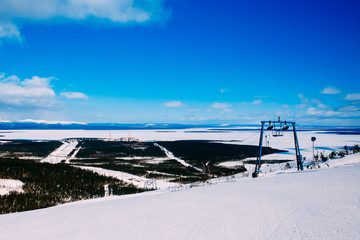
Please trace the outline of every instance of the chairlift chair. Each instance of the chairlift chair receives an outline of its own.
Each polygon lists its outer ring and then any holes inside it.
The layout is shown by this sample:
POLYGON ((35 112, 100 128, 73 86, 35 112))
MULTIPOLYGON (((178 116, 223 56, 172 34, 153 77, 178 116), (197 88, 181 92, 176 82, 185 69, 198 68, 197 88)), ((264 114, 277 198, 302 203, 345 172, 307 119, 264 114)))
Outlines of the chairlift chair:
POLYGON ((283 136, 282 129, 282 122, 273 122, 274 126, 274 128, 272 130, 272 136, 275 137, 283 136))

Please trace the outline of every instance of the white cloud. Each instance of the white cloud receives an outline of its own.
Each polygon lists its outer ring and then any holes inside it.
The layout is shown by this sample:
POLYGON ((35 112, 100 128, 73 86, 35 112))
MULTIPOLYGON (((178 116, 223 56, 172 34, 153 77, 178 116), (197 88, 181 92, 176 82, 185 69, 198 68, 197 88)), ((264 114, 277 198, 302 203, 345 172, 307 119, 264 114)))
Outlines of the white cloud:
POLYGON ((187 109, 188 112, 199 112, 200 110, 196 108, 191 108, 193 109, 187 109))
POLYGON ((169 107, 179 107, 186 106, 180 101, 170 101, 165 103, 164 102, 164 106, 169 107))
POLYGON ((227 103, 222 103, 216 102, 212 104, 212 108, 217 109, 227 109, 231 107, 231 105, 227 103))
POLYGON ((252 104, 257 105, 261 104, 263 101, 262 99, 257 99, 259 100, 255 100, 251 102, 252 104))
POLYGON ((311 115, 317 115, 321 113, 323 113, 323 111, 320 111, 313 107, 311 107, 307 109, 306 114, 311 115))
POLYGON ((315 115, 319 117, 336 117, 341 118, 356 117, 360 115, 359 110, 360 110, 358 107, 352 106, 347 106, 338 109, 335 111, 331 109, 325 110, 327 109, 324 109, 320 110, 314 107, 309 107, 306 112, 307 115, 315 115))
POLYGON ((247 102, 243 101, 245 102, 240 102, 240 104, 246 105, 250 104, 254 105, 258 105, 264 102, 263 101, 262 99, 257 99, 249 102, 247 102))
POLYGON ((299 93, 298 96, 301 100, 303 100, 307 101, 307 97, 306 99, 305 96, 301 93, 299 93))
POLYGON ((11 38, 15 39, 19 41, 21 41, 20 33, 17 26, 14 24, 10 22, 4 22, 0 20, 0 39, 3 38, 11 38))
POLYGON ((231 91, 227 89, 221 89, 220 91, 222 94, 226 92, 227 92, 231 91))
POLYGON ((221 110, 220 112, 221 114, 231 112, 233 111, 230 109, 232 106, 233 105, 226 103, 222 103, 216 102, 212 104, 212 108, 215 109, 221 110))
POLYGON ((55 101, 55 93, 53 89, 49 86, 50 82, 53 78, 52 77, 46 78, 42 78, 35 76, 30 79, 26 79, 22 81, 15 75, 5 78, 5 74, 0 74, 0 102, 8 105, 21 106, 50 107, 54 105, 55 101))
POLYGON ((322 101, 321 101, 318 99, 313 99, 312 98, 311 103, 316 104, 318 108, 330 108, 330 106, 323 104, 322 101))
POLYGON ((335 88, 335 87, 328 86, 320 92, 323 94, 337 94, 341 92, 341 91, 335 88))
POLYGON ((83 93, 79 92, 63 92, 61 93, 60 94, 60 95, 66 98, 71 99, 88 99, 88 96, 83 93))
POLYGON ((168 13, 164 8, 163 0, 103 0, 99 1, 93 0, 0 0, 0 38, 8 37, 20 39, 20 32, 18 26, 14 23, 20 23, 31 20, 47 20, 56 18, 59 19, 63 18, 77 20, 85 19, 91 17, 107 20, 118 23, 125 23, 132 22, 139 23, 163 19, 167 18, 168 13))
POLYGON ((41 78, 37 76, 34 76, 30 79, 25 79, 21 84, 25 87, 50 87, 50 81, 55 78, 51 77, 49 78, 41 78))
POLYGON ((360 93, 356 93, 352 94, 348 94, 345 98, 345 100, 353 101, 357 101, 360 100, 360 93))
POLYGON ((297 105, 296 106, 300 108, 305 108, 307 105, 309 101, 309 99, 305 97, 302 93, 299 93, 298 96, 301 100, 301 104, 297 105))

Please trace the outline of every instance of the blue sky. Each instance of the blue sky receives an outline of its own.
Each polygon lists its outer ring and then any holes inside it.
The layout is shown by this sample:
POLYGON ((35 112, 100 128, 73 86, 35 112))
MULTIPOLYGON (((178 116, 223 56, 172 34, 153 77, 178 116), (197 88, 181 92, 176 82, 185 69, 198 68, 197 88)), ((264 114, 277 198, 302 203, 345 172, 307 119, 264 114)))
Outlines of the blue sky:
POLYGON ((150 122, 187 123, 214 123, 218 124, 255 123, 265 119, 275 119, 279 114, 283 119, 296 120, 301 118, 304 124, 359 125, 360 77, 360 3, 356 1, 199 1, 181 0, 124 1, 106 0, 97 3, 89 0, 32 0, 5 0, 0 2, 0 82, 0 121, 15 121, 27 119, 59 121, 144 123, 150 122))

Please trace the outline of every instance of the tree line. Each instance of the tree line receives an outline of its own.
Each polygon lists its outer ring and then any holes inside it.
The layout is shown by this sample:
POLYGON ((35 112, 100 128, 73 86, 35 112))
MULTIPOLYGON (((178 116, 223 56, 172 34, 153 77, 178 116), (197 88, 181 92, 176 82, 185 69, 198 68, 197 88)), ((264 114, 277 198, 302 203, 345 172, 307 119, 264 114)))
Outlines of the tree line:
POLYGON ((23 187, 24 193, 11 193, 7 195, 0 196, 0 214, 36 209, 53 206, 68 202, 105 196, 104 184, 108 184, 110 189, 114 195, 118 195, 135 193, 143 191, 133 185, 125 183, 117 179, 109 177, 102 176, 92 172, 64 164, 58 164, 40 163, 30 160, 13 159, 5 158, 0 158, 0 178, 5 179, 18 179, 24 183, 23 187))

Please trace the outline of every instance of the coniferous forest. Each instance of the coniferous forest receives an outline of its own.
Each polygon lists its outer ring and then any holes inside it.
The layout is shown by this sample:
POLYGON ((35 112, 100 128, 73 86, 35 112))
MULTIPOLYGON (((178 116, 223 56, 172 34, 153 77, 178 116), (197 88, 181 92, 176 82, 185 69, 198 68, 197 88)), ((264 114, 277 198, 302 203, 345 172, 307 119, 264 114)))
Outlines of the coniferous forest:
POLYGON ((104 184, 108 184, 110 189, 114 195, 118 195, 135 193, 143 191, 134 186, 110 177, 101 176, 95 173, 65 164, 56 164, 40 163, 29 160, 25 160, 5 158, 0 158, 0 179, 18 179, 24 183, 23 187, 24 193, 11 193, 7 195, 0 196, 0 214, 23 211, 48 207, 68 202, 99 197, 105 196, 104 184))

